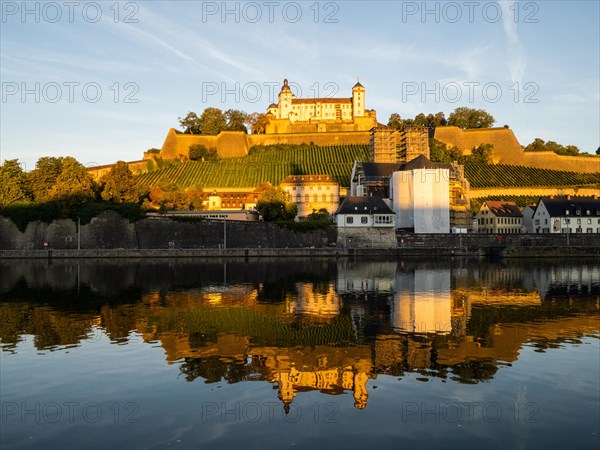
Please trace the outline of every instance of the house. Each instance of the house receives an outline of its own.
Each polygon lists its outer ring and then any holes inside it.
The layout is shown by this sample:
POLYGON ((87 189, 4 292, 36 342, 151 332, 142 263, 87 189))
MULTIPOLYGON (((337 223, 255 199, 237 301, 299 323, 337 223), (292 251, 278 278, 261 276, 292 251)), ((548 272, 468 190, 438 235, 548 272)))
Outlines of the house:
POLYGON ((350 195, 355 196, 376 196, 384 198, 389 198, 389 179, 394 171, 399 169, 400 163, 382 163, 355 161, 352 171, 351 178, 351 182, 350 195))
POLYGON ((513 234, 523 232, 523 216, 515 202, 505 201, 494 201, 488 200, 483 203, 476 214, 476 219, 478 223, 478 229, 480 233, 513 234))
POLYGON ((409 170, 419 164, 424 167, 435 168, 444 168, 448 169, 447 179, 449 186, 447 193, 449 200, 449 213, 450 227, 470 230, 472 226, 472 215, 470 209, 470 185, 464 174, 464 166, 454 163, 449 164, 433 163, 423 154, 406 163, 382 163, 355 161, 352 171, 350 194, 358 196, 364 195, 392 198, 390 183, 393 173, 401 170, 409 170))
POLYGON ((347 196, 336 211, 335 216, 338 232, 337 245, 344 248, 363 247, 395 248, 397 244, 395 232, 395 214, 381 197, 347 196))
POLYGON ((393 209, 396 214, 398 228, 417 233, 450 233, 450 164, 432 163, 426 156, 422 155, 402 165, 392 174, 390 191, 393 209))
POLYGON ((540 198, 533 214, 533 228, 535 233, 600 233, 600 200, 597 195, 591 196, 558 196, 544 197, 540 198))
POLYGON ((533 216, 535 211, 536 205, 528 205, 521 211, 523 218, 523 229, 528 233, 534 233, 533 216))
POLYGON ((297 219, 305 219, 314 211, 325 209, 329 214, 333 215, 339 206, 339 202, 340 188, 339 183, 332 175, 290 175, 283 180, 280 184, 281 188, 288 194, 290 201, 296 204, 298 208, 297 219))

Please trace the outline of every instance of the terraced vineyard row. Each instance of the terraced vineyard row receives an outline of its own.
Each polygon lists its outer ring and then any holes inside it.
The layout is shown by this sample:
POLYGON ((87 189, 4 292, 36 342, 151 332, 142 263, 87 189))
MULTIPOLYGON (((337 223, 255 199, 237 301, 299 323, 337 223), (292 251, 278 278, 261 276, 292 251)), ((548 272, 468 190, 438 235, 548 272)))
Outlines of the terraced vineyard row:
POLYGON ((467 164, 465 167, 465 175, 473 188, 498 187, 523 187, 546 186, 550 187, 559 186, 575 186, 595 184, 600 184, 600 173, 581 173, 508 165, 467 164))
POLYGON ((342 186, 349 186, 352 167, 355 160, 368 160, 368 145, 346 145, 345 146, 315 147, 283 146, 279 149, 269 148, 260 149, 243 158, 234 158, 211 162, 192 161, 162 170, 158 170, 140 175, 138 179, 139 183, 154 185, 158 183, 162 178, 183 186, 198 185, 212 187, 248 187, 257 186, 263 182, 267 181, 274 185, 278 185, 286 176, 293 174, 329 174, 335 176, 342 186))
MULTIPOLYGON (((140 175, 138 179, 140 183, 155 185, 162 179, 184 186, 199 185, 205 187, 253 187, 267 181, 276 186, 287 176, 293 174, 329 174, 335 176, 342 186, 349 187, 352 167, 355 160, 368 161, 368 145, 345 145, 324 147, 291 145, 273 145, 275 146, 254 147, 248 156, 209 162, 193 161, 140 175)), ((466 164, 465 174, 472 188, 511 187, 527 187, 546 186, 550 187, 595 185, 600 183, 600 174, 568 172, 519 166, 504 165, 466 164)))

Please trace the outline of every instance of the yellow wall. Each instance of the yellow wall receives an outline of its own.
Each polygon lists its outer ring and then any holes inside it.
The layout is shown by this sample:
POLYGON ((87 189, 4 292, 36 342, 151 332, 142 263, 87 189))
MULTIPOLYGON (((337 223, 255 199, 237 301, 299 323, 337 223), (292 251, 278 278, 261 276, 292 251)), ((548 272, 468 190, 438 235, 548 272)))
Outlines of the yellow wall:
POLYGON ((571 171, 583 173, 600 173, 600 158, 592 157, 563 156, 550 152, 523 152, 520 144, 511 129, 499 128, 463 130, 453 126, 436 127, 434 138, 450 146, 457 146, 463 153, 470 154, 472 148, 484 143, 489 143, 494 146, 492 158, 494 163, 499 164, 519 165, 556 170, 571 171))

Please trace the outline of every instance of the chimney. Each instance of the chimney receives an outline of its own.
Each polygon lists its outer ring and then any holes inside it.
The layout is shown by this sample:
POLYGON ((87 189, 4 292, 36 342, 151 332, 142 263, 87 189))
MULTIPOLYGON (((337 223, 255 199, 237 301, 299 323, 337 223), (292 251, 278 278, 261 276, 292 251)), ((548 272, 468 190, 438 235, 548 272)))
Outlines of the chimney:
POLYGON ((571 200, 571 195, 569 194, 566 195, 566 200, 571 200))

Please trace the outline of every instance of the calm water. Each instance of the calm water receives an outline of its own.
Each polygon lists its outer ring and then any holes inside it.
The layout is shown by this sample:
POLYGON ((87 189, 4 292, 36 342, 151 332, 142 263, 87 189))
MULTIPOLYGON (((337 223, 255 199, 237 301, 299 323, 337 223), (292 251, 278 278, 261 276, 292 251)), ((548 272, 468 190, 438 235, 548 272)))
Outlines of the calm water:
POLYGON ((1 429, 0 448, 13 448, 595 448, 600 447, 600 262, 491 261, 467 259, 431 261, 271 260, 229 261, 182 260, 161 262, 135 261, 0 261, 0 359, 1 429))

